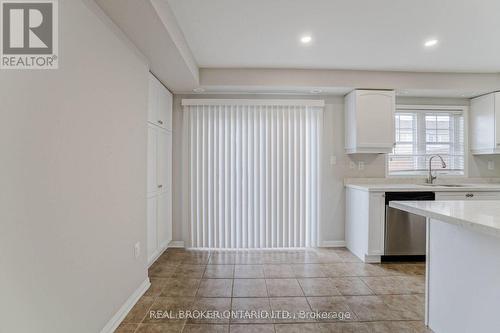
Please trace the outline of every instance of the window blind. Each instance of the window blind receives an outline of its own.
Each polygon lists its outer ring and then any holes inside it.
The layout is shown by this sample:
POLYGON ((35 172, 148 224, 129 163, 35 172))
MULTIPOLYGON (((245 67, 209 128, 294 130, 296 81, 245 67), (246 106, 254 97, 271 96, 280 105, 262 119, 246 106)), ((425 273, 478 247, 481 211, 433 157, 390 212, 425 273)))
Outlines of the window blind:
POLYGON ((439 159, 433 159, 433 169, 441 173, 452 175, 464 175, 465 163, 465 133, 463 112, 459 111, 398 109, 395 114, 395 122, 396 144, 392 154, 388 158, 388 175, 426 175, 428 171, 428 164, 431 156, 437 154, 441 155, 447 164, 447 168, 443 170, 439 159))
POLYGON ((318 235, 320 134, 322 126, 323 101, 220 100, 183 100, 184 137, 187 143, 187 174, 186 199, 187 205, 185 215, 188 231, 190 246, 197 248, 280 248, 317 246, 318 235))

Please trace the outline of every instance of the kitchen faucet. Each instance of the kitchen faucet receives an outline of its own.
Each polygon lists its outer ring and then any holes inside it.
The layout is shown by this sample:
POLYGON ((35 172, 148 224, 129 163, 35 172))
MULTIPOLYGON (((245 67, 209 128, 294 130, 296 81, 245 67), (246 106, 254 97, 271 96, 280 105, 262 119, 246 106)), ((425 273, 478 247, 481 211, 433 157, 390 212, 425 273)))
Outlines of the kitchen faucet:
POLYGON ((430 157, 429 162, 429 175, 426 181, 429 184, 433 184, 434 180, 437 179, 437 176, 433 176, 432 173, 432 162, 433 158, 438 157, 441 161, 443 170, 445 167, 446 169, 446 164, 444 160, 441 155, 434 155, 430 157))

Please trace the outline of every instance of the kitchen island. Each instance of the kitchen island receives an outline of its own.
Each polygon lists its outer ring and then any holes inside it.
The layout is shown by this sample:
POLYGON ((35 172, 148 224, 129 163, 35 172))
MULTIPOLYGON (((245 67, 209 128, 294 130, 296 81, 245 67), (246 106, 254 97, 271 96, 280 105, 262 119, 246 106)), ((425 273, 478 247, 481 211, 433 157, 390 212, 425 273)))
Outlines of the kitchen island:
POLYGON ((500 201, 395 201, 390 203, 390 207, 427 217, 426 323, 435 333, 486 332, 500 332, 500 317, 497 312, 500 307, 500 201))

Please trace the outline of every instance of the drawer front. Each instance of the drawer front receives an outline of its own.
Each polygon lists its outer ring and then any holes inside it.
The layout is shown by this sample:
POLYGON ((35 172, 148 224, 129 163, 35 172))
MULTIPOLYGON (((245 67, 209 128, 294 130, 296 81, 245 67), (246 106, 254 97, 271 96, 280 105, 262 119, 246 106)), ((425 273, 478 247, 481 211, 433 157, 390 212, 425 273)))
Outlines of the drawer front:
POLYGON ((436 192, 436 200, 500 200, 500 192, 436 192))

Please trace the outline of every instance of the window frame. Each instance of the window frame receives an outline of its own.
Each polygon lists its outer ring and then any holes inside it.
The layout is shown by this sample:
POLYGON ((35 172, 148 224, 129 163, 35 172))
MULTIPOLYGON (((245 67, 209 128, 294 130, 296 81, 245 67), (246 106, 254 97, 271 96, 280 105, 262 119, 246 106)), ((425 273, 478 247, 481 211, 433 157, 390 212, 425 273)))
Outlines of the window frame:
MULTIPOLYGON (((469 107, 464 105, 420 105, 398 104, 396 106, 396 111, 408 111, 408 112, 417 110, 420 111, 427 111, 446 112, 455 111, 462 112, 464 119, 464 171, 463 175, 438 174, 438 177, 443 178, 467 178, 469 174, 469 137, 468 133, 469 121, 468 123, 469 115, 469 107)), ((393 178, 397 179, 412 178, 422 178, 422 175, 415 174, 399 175, 393 175, 389 174, 389 158, 390 154, 386 154, 385 161, 385 178, 393 178)))

